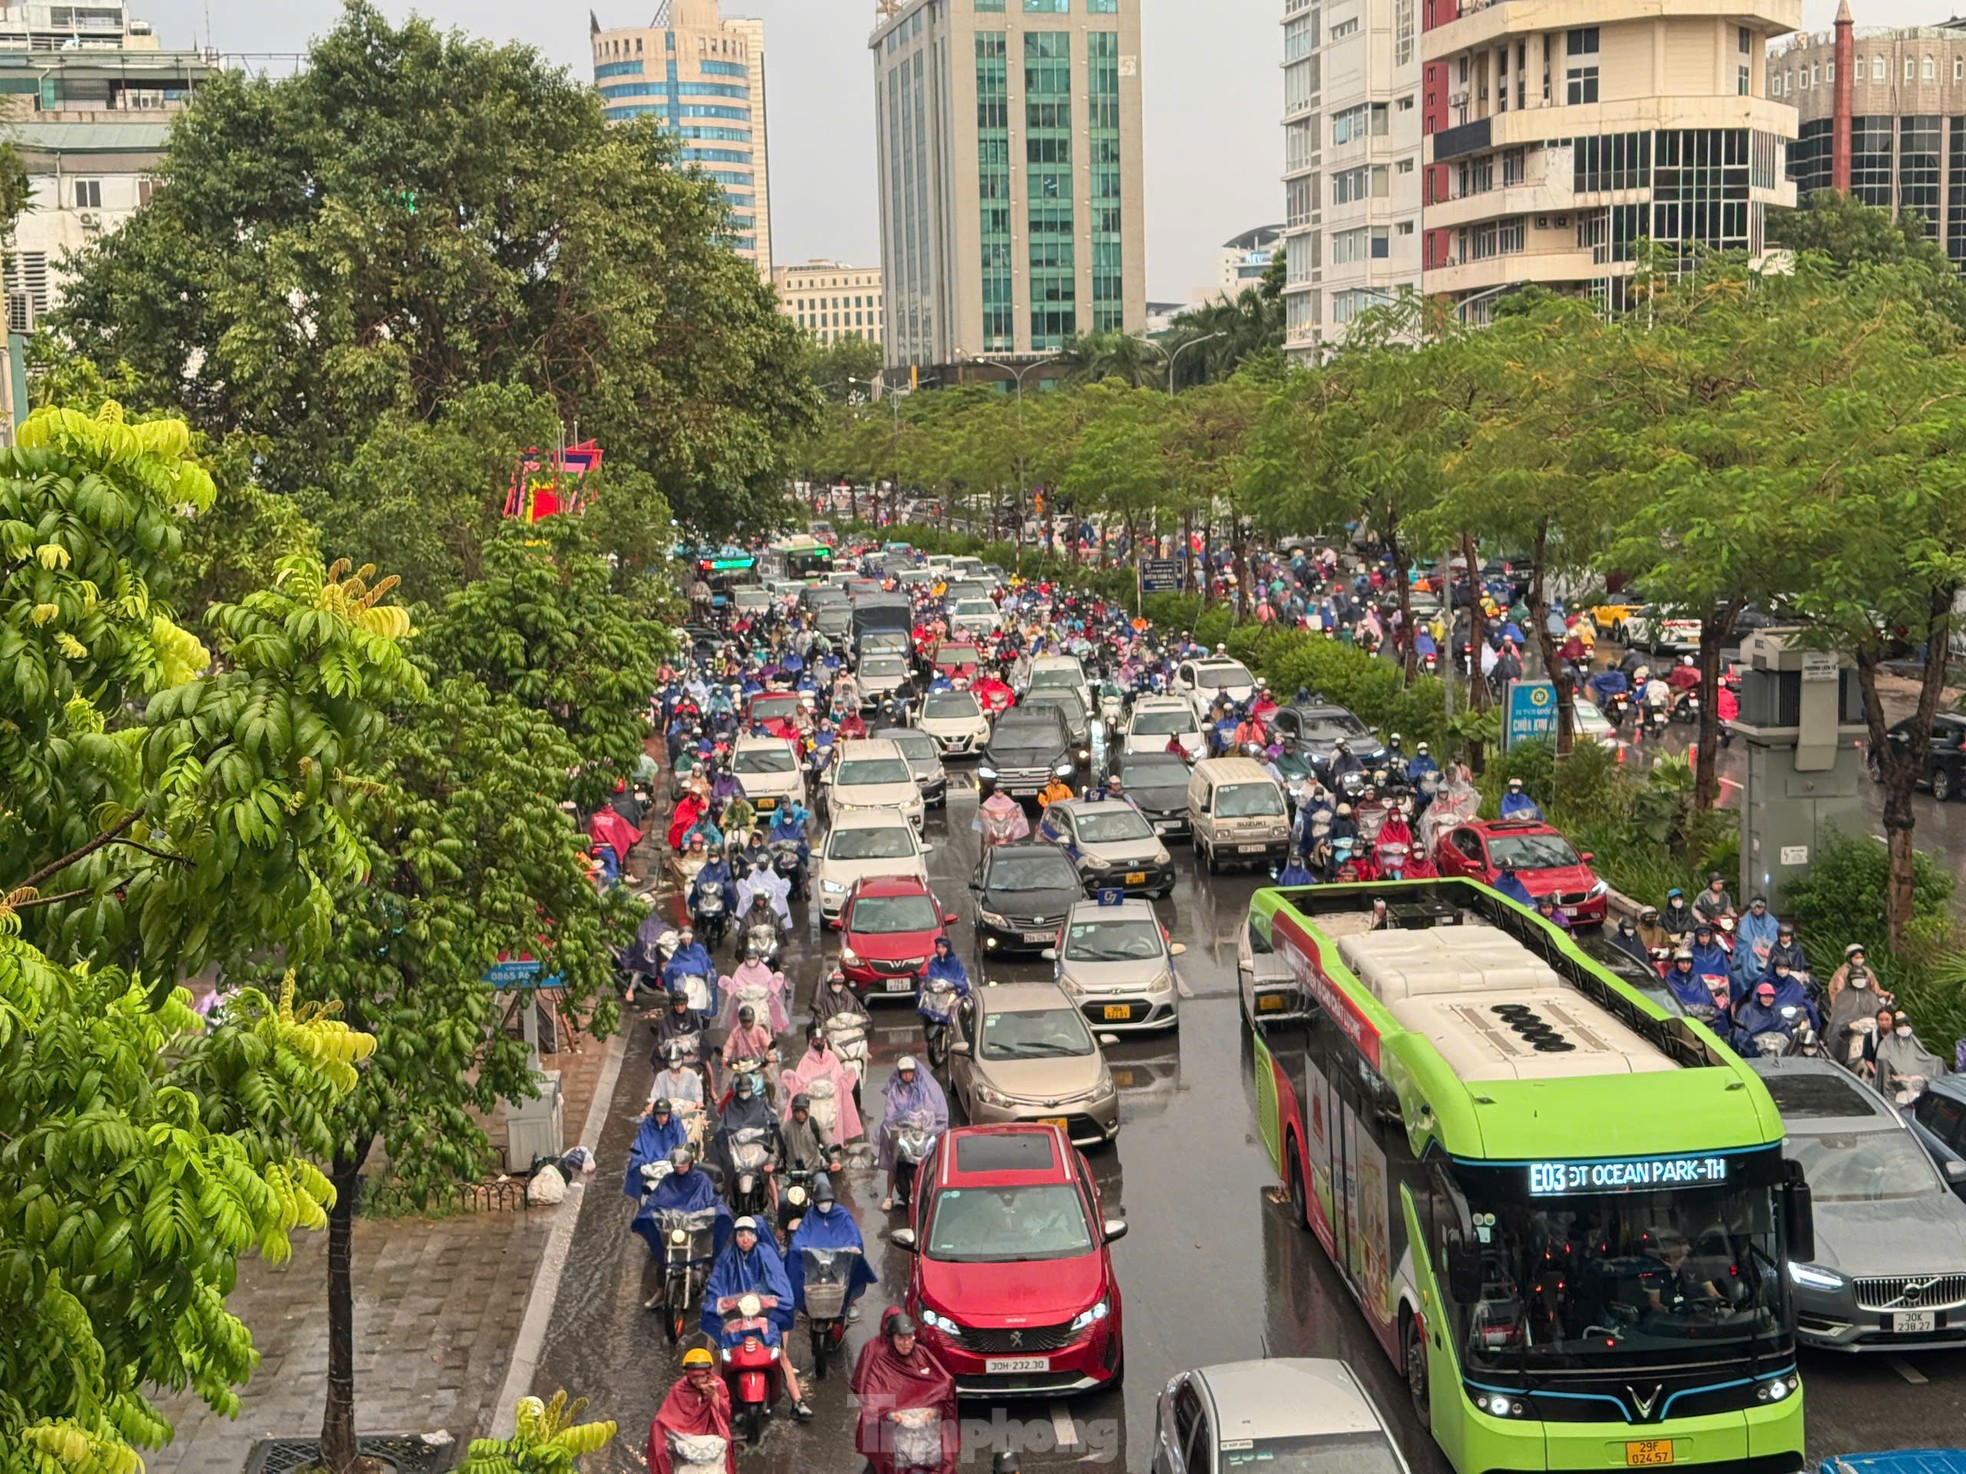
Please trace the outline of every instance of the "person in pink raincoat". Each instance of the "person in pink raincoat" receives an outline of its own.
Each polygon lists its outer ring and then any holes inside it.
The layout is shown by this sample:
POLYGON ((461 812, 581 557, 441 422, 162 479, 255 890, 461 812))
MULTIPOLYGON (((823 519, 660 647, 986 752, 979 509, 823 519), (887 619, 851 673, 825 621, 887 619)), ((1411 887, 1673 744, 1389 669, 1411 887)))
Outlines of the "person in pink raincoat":
POLYGON ((774 971, 756 956, 747 956, 744 962, 720 981, 726 1001, 723 1023, 727 1029, 735 1025, 738 1006, 738 990, 747 984, 762 985, 767 991, 769 1028, 774 1035, 788 1032, 791 1026, 785 998, 788 983, 783 973, 774 971))
POLYGON ((826 1129, 830 1141, 844 1143, 861 1137, 864 1127, 854 1100, 855 1073, 829 1045, 823 1026, 816 1023, 807 1029, 808 1049, 795 1067, 782 1073, 781 1080, 785 1114, 790 1115, 792 1097, 801 1094, 808 1096, 814 1118, 826 1129))

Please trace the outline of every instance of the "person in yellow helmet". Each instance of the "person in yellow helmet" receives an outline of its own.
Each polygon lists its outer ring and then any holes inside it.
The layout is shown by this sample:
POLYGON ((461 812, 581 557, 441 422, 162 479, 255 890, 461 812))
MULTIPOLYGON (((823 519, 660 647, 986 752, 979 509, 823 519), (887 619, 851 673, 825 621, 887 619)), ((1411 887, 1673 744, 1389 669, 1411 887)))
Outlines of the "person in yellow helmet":
POLYGON ((685 1352, 682 1360, 683 1376, 672 1386, 652 1422, 645 1451, 645 1462, 652 1474, 673 1474, 678 1445, 687 1439, 720 1438, 724 1441, 726 1474, 735 1474, 735 1443, 733 1438, 729 1390, 717 1371, 714 1353, 698 1344, 685 1352))

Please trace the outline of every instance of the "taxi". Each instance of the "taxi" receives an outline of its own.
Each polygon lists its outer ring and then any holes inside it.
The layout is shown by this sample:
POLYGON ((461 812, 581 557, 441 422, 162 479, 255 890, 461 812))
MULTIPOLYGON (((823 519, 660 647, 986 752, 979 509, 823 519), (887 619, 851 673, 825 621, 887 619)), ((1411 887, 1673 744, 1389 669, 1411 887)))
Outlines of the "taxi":
POLYGON ((1167 896, 1175 884, 1171 853, 1141 812, 1125 800, 1093 798, 1057 801, 1047 806, 1035 833, 1039 839, 1059 845, 1074 864, 1090 895, 1106 888, 1117 888, 1130 895, 1167 896))
POLYGON ((1621 642, 1624 638, 1626 621, 1634 614, 1641 612, 1646 606, 1642 601, 1626 600, 1608 600, 1590 607, 1590 616, 1598 632, 1621 642))
POLYGON ((1067 914, 1056 945, 1041 954, 1054 964, 1057 984, 1096 1028, 1106 1032, 1154 1032, 1178 1027, 1179 992, 1172 960, 1186 951, 1182 944, 1170 944, 1150 903, 1126 899, 1111 890, 1098 899, 1077 902, 1067 914))

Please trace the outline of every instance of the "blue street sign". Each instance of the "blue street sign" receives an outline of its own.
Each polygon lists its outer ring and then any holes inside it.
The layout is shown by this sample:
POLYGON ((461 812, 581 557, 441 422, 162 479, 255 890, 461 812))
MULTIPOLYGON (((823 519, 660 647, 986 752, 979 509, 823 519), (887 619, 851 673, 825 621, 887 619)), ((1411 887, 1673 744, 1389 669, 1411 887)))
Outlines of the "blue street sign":
POLYGON ((535 959, 507 959, 496 962, 484 976, 483 982, 495 989, 508 990, 535 983, 541 970, 541 963, 535 959))
POLYGON ((1508 685, 1504 737, 1505 747, 1511 748, 1524 741, 1555 739, 1558 725, 1557 692, 1553 682, 1517 680, 1508 685))
POLYGON ((1145 593, 1176 592, 1180 586, 1180 562, 1176 559, 1154 559, 1141 559, 1140 566, 1141 589, 1145 593))

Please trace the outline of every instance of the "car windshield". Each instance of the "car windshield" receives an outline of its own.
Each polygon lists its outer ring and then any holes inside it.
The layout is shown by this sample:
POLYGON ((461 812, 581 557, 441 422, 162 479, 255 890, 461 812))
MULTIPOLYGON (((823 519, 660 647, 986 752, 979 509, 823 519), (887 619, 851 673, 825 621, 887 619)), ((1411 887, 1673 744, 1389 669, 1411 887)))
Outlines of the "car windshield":
POLYGON ((877 734, 884 740, 892 741, 911 763, 929 764, 936 760, 938 752, 934 739, 927 734, 911 729, 888 729, 877 734))
POLYGON ((1124 786, 1130 790, 1143 787, 1156 788, 1178 787, 1185 790, 1191 775, 1185 762, 1176 755, 1142 754, 1130 756, 1122 765, 1120 770, 1124 786))
POLYGON ((925 1249, 929 1257, 942 1261, 1011 1263, 1062 1258, 1090 1253, 1095 1244, 1078 1191, 1066 1183, 975 1189, 947 1188, 936 1197, 925 1249))
POLYGON ((921 717, 926 720, 954 720, 973 719, 981 715, 981 708, 973 694, 966 691, 929 694, 924 700, 921 711, 921 717))
POLYGON ((1306 735, 1309 739, 1321 741, 1352 740, 1362 737, 1370 737, 1370 731, 1357 719, 1348 714, 1340 715, 1324 715, 1306 720, 1305 728, 1306 735))
POLYGON ((1134 716, 1131 727, 1132 733, 1147 735, 1166 735, 1195 732, 1197 728, 1193 714, 1187 707, 1169 707, 1138 711, 1134 716))
POLYGON ((843 761, 837 771, 836 786, 845 787, 912 783, 912 776, 904 759, 896 758, 860 758, 843 761))
POLYGON ((1066 1005, 1052 1010, 990 1012, 984 1020, 979 1056, 986 1060, 1008 1060, 1061 1057, 1083 1057, 1092 1054, 1095 1046, 1078 1010, 1066 1005))
POLYGON ((869 656, 861 660, 858 673, 862 678, 877 677, 905 677, 907 673, 907 665, 904 659, 894 656, 869 656))
POLYGON ((1283 795, 1274 783, 1266 781, 1227 785, 1217 791, 1216 812, 1219 817, 1236 818, 1282 816, 1285 812, 1283 795))
POLYGON ((1037 715, 1045 709, 1040 706, 1013 720, 1000 716, 992 733, 992 745, 1008 749, 1023 748, 1050 749, 1058 745, 1060 734, 1053 722, 1037 715))
POLYGON ((784 774, 797 772, 797 761, 790 749, 780 746, 741 747, 733 757, 733 771, 739 774, 784 774))
POLYGON ((826 853, 828 858, 844 860, 899 859, 913 857, 916 853, 911 829, 898 825, 861 828, 835 828, 829 837, 826 853))
POLYGON ((1197 684, 1204 689, 1222 689, 1253 684, 1253 678, 1248 670, 1238 662, 1197 667, 1197 684))
POLYGON ((1020 853, 996 852, 988 873, 987 890, 1010 893, 1061 890, 1077 891, 1081 889, 1077 873, 1062 852, 1048 846, 1020 853))
POLYGON ((873 935, 932 932, 939 929, 939 919, 932 901, 925 895, 913 895, 862 897, 854 903, 847 931, 873 935))
POLYGON ((790 717, 799 709, 799 698, 794 695, 763 696, 754 699, 750 708, 750 715, 753 720, 763 720, 790 717))
POLYGON ((1488 841, 1490 860, 1496 867, 1511 866, 1519 870, 1536 870, 1569 867, 1581 864, 1577 851, 1559 834, 1497 835, 1489 834, 1488 841))
POLYGON ((1907 1131, 1892 1127, 1878 1131, 1819 1135, 1790 1132, 1786 1154, 1801 1166, 1815 1202, 1821 1203, 1871 1203, 1921 1198, 1943 1189, 1924 1150, 1907 1131))
POLYGON ((950 669, 976 665, 979 660, 979 653, 975 646, 960 645, 942 646, 937 653, 937 667, 950 669))
POLYGON ((957 602, 953 610, 957 616, 976 615, 993 616, 997 610, 993 601, 986 598, 966 599, 957 602))
POLYGON ((1249 1474, 1403 1474, 1404 1467, 1385 1436, 1378 1434, 1327 1434, 1287 1438, 1226 1441, 1220 1445, 1217 1468, 1222 1471, 1245 1471, 1249 1474))
POLYGON ((1153 837, 1152 829, 1138 811, 1125 804, 1116 804, 1103 810, 1082 810, 1076 816, 1079 839, 1089 843, 1113 843, 1153 837))
POLYGON ((1156 923, 1143 917, 1073 923, 1068 927, 1064 957, 1068 961, 1102 962, 1157 959, 1162 955, 1163 941, 1156 923))
POLYGON ((1083 682, 1082 674, 1077 670, 1069 667, 1056 667, 1036 671, 1032 674, 1029 684, 1030 690, 1049 689, 1076 690, 1083 682))

